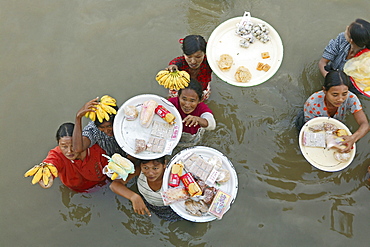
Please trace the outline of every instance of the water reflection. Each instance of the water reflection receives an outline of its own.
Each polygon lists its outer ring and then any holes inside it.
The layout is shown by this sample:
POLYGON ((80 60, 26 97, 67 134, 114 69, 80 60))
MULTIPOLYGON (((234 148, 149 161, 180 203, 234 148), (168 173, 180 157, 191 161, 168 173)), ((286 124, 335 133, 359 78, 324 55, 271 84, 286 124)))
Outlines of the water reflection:
POLYGON ((91 206, 89 202, 93 195, 86 193, 78 193, 73 191, 64 185, 59 185, 59 191, 61 192, 62 202, 66 209, 66 211, 60 210, 59 212, 62 217, 64 221, 70 221, 74 222, 75 226, 80 227, 83 225, 87 225, 90 221, 92 216, 91 206))
POLYGON ((330 199, 334 202, 332 202, 331 213, 331 230, 333 230, 347 237, 352 237, 353 235, 353 231, 354 213, 353 213, 349 211, 354 210, 350 207, 355 204, 355 200, 351 197, 347 198, 338 198, 334 197, 330 199))

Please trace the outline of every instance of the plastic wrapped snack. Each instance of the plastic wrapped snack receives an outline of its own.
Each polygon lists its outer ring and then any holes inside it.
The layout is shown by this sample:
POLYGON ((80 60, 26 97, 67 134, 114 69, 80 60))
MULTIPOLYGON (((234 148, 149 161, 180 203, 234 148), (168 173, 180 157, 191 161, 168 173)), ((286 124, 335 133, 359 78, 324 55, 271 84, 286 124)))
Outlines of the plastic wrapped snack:
POLYGON ((148 128, 151 124, 152 123, 155 112, 154 112, 156 108, 158 105, 158 103, 153 100, 149 100, 142 103, 142 109, 140 113, 140 123, 143 127, 148 128))
POLYGON ((326 137, 326 145, 327 149, 336 148, 334 149, 342 150, 346 148, 346 146, 344 145, 342 145, 342 143, 344 140, 344 139, 333 134, 327 134, 326 137))
POLYGON ((221 219, 224 214, 229 207, 230 207, 231 199, 232 199, 231 195, 228 194, 220 190, 218 190, 209 208, 209 212, 215 216, 219 219, 221 219))
POLYGON ((352 77, 357 83, 359 83, 363 84, 367 86, 370 86, 370 52, 368 51, 369 52, 364 52, 364 53, 357 57, 355 57, 347 61, 344 66, 343 70, 347 75, 352 77))
POLYGON ((345 162, 349 160, 351 156, 350 153, 346 153, 334 152, 334 154, 333 154, 335 159, 340 162, 345 162))
POLYGON ((135 120, 138 116, 138 111, 136 107, 132 105, 128 105, 124 107, 125 118, 130 121, 135 120))
POLYGON ((186 189, 182 186, 177 186, 179 187, 170 188, 165 191, 161 192, 162 198, 165 206, 179 201, 183 201, 188 199, 189 197, 189 195, 186 189))

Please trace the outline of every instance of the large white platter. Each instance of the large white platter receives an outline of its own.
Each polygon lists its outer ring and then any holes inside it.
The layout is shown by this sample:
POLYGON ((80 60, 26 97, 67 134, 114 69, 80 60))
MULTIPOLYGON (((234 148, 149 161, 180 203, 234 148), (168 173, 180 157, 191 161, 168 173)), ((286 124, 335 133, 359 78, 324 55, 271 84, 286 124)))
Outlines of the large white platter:
MULTIPOLYGON (((163 181, 169 181, 171 170, 172 165, 180 161, 192 153, 198 154, 200 156, 205 160, 208 161, 208 159, 215 155, 219 156, 222 160, 222 168, 227 169, 230 173, 231 177, 230 180, 219 186, 215 185, 216 188, 219 189, 232 196, 231 204, 234 202, 237 194, 238 188, 238 181, 236 172, 231 162, 227 157, 217 150, 209 147, 201 146, 196 146, 183 150, 174 156, 168 164, 164 174, 163 181)), ((184 201, 180 201, 169 205, 179 215, 185 219, 195 222, 206 222, 218 219, 212 215, 203 216, 199 216, 201 217, 191 215, 186 211, 184 201)), ((165 192, 169 187, 168 182, 164 182, 162 186, 165 192)))
POLYGON ((234 86, 247 87, 259 85, 269 79, 278 71, 283 59, 283 46, 281 38, 274 28, 266 22, 257 18, 251 17, 251 21, 256 24, 265 24, 269 31, 270 41, 263 43, 257 39, 247 48, 243 48, 239 46, 240 37, 235 34, 236 28, 236 24, 239 23, 242 17, 235 17, 220 24, 212 33, 208 41, 206 53, 209 64, 214 73, 222 80, 234 86), (243 66, 248 68, 252 75, 252 79, 246 83, 241 83, 236 81, 234 76, 236 71, 239 66, 243 66), (217 62, 222 54, 230 54, 233 58, 234 62, 230 70, 225 72, 219 68, 217 62), (256 70, 258 62, 270 64, 271 68, 267 72, 256 70), (261 54, 263 52, 269 52, 270 58, 266 59, 262 59, 261 54))
POLYGON ((345 129, 350 136, 351 134, 350 130, 341 122, 333 118, 323 117, 318 117, 312 119, 306 123, 305 123, 300 132, 299 137, 299 145, 302 153, 306 160, 312 165, 318 169, 329 172, 334 172, 339 171, 345 168, 350 165, 350 164, 354 158, 356 150, 356 146, 354 143, 353 148, 350 152, 350 159, 345 162, 340 162, 335 159, 333 155, 335 151, 334 149, 329 149, 317 147, 307 147, 302 144, 303 134, 305 132, 310 132, 309 127, 318 124, 324 123, 324 122, 333 124, 341 129, 345 129))
MULTIPOLYGON (((122 149, 128 154, 139 159, 155 159, 171 153, 173 149, 178 143, 181 137, 182 131, 182 118, 175 106, 170 102, 164 98, 157 95, 149 94, 143 94, 131 98, 124 103, 119 109, 113 123, 114 136, 122 149), (124 112, 124 107, 128 105, 136 106, 137 109, 140 113, 142 104, 146 100, 155 100, 159 105, 163 105, 168 110, 175 116, 174 133, 171 138, 166 140, 166 147, 162 153, 157 153, 146 151, 141 152, 137 154, 135 152, 135 139, 143 139, 148 142, 151 133, 152 125, 147 128, 142 127, 139 120, 140 114, 137 119, 132 121, 126 120, 124 112)), ((155 114, 153 120, 166 123, 161 117, 155 114)))

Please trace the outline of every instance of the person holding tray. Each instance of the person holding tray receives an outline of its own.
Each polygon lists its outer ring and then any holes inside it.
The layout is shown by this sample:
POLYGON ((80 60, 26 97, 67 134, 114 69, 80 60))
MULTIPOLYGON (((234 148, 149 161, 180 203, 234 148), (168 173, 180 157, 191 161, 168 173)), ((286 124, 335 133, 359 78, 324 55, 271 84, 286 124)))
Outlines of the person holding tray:
MULTIPOLYGON (((108 162, 106 158, 101 155, 106 153, 96 144, 84 151, 78 152, 73 151, 72 137, 74 128, 74 123, 64 123, 58 128, 56 135, 58 146, 51 150, 49 152, 47 156, 43 161, 45 163, 51 163, 57 168, 58 176, 63 184, 75 191, 80 192, 85 192, 97 185, 104 184, 107 179, 107 176, 103 174, 102 169, 108 162)), ((42 188, 50 188, 53 182, 50 182, 46 185, 41 183, 41 179, 39 183, 42 188)))
MULTIPOLYGON (((113 122, 116 114, 109 114, 109 119, 107 122, 104 118, 103 122, 99 122, 98 118, 94 121, 90 121, 82 130, 82 119, 86 113, 93 111, 98 104, 98 97, 89 101, 77 112, 75 120, 75 125, 73 135, 73 143, 74 151, 81 152, 92 146, 96 143, 105 150, 108 156, 112 156, 114 153, 118 153, 124 157, 128 156, 121 148, 116 141, 113 131, 113 122)), ((118 110, 117 106, 111 106, 115 109, 118 110)))
POLYGON ((300 119, 298 115, 296 125, 302 127, 304 123, 316 117, 331 117, 340 121, 344 120, 347 112, 351 112, 359 126, 357 130, 351 136, 343 136, 344 141, 341 143, 347 146, 342 152, 349 152, 355 142, 356 142, 368 133, 369 129, 369 125, 368 120, 362 108, 362 106, 359 100, 355 94, 349 91, 349 88, 351 83, 348 76, 343 71, 337 70, 330 70, 326 75, 322 90, 314 93, 308 98, 304 105, 303 115, 300 119))
MULTIPOLYGON (((183 56, 177 57, 170 61, 167 70, 171 71, 178 70, 183 70, 189 73, 190 77, 196 79, 202 85, 203 95, 204 100, 208 99, 211 92, 210 85, 212 70, 209 65, 207 60, 206 53, 206 41, 202 36, 198 35, 189 35, 182 39, 178 40, 182 45, 183 56)), ((169 97, 177 97, 177 90, 169 90, 169 97)))
POLYGON ((183 219, 173 211, 170 206, 165 206, 161 195, 162 189, 163 177, 166 166, 166 161, 165 156, 152 160, 140 160, 140 166, 136 169, 134 174, 130 174, 126 180, 118 179, 114 180, 111 184, 110 187, 113 192, 130 200, 132 203, 133 208, 135 212, 141 215, 147 215, 151 216, 151 212, 153 212, 160 218, 165 220, 174 222, 183 219), (138 177, 137 181, 137 185, 140 195, 130 189, 126 185, 133 177, 138 177))
POLYGON ((361 19, 357 19, 348 26, 347 26, 346 30, 338 35, 336 39, 332 39, 326 47, 320 60, 318 64, 321 74, 325 77, 330 69, 335 70, 337 69, 342 70, 344 65, 349 59, 354 57, 357 53, 364 49, 370 49, 370 23, 365 20, 361 19))
POLYGON ((182 136, 179 142, 178 147, 186 147, 195 146, 200 140, 205 130, 215 130, 216 124, 212 111, 203 101, 203 94, 201 85, 194 79, 191 79, 187 87, 178 91, 178 96, 173 98, 168 99, 178 110, 183 120, 183 129, 182 136))

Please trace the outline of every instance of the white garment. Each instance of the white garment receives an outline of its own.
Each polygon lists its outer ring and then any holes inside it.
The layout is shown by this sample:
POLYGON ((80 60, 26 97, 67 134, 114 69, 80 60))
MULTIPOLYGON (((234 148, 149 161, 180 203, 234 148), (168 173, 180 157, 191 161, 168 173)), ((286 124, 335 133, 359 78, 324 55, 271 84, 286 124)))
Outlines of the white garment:
POLYGON ((137 183, 138 189, 141 194, 149 204, 156 206, 164 206, 164 203, 160 192, 162 191, 162 187, 160 190, 156 191, 154 191, 149 187, 146 176, 141 172, 138 178, 137 183))

